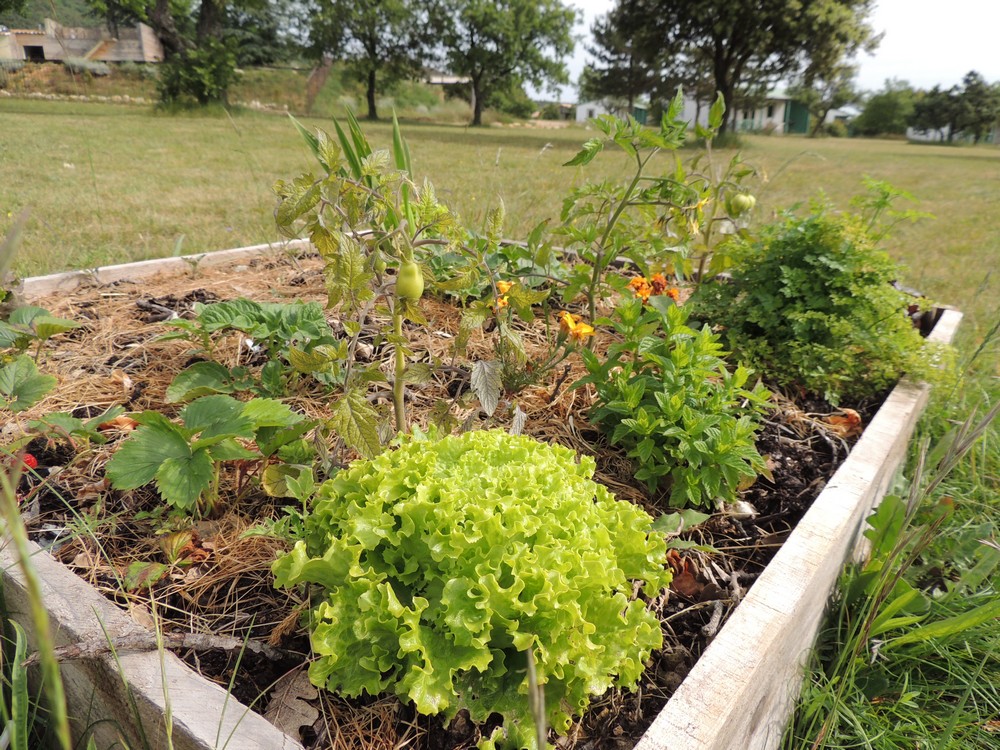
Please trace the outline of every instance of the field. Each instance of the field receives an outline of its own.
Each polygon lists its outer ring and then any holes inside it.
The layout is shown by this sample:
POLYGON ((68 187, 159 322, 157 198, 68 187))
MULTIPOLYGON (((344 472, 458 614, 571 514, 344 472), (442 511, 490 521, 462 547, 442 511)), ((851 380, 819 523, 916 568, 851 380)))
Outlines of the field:
MULTIPOLYGON (((19 272, 31 275, 181 253, 200 252, 268 241, 277 237, 272 218, 274 180, 311 169, 311 157, 288 118, 247 112, 234 116, 168 116, 140 107, 4 99, 0 104, 0 231, 5 231, 24 207, 31 212, 18 264, 19 272)), ((1000 191, 1000 149, 916 145, 895 141, 750 137, 745 141, 744 158, 761 170, 760 217, 824 196, 841 209, 862 189, 863 176, 884 180, 915 195, 917 202, 903 206, 935 216, 899 226, 886 247, 908 268, 904 282, 970 313, 966 328, 988 326, 998 282, 990 273, 990 259, 1000 258, 1000 219, 991 202, 1000 191)), ((515 239, 546 218, 557 220, 563 195, 586 176, 627 168, 620 157, 608 154, 583 170, 561 166, 590 135, 582 126, 555 130, 518 127, 471 128, 404 122, 418 179, 429 178, 443 199, 474 225, 502 198, 508 213, 507 235, 515 239)), ((373 141, 388 145, 389 126, 380 123, 369 128, 373 141)), ((315 119, 307 125, 332 129, 331 122, 315 119)))

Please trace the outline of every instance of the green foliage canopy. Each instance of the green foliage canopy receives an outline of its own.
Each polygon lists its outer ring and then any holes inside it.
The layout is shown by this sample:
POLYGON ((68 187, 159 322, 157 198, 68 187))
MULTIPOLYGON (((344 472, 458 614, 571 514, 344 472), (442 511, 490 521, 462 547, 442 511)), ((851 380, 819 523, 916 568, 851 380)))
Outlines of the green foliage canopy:
POLYGON ((681 81, 701 78, 705 69, 710 68, 715 90, 723 95, 726 113, 720 131, 727 131, 731 113, 738 109, 737 100, 763 91, 777 81, 803 71, 826 75, 848 55, 859 49, 870 49, 878 42, 866 20, 874 5, 874 0, 803 0, 793 3, 780 0, 619 0, 618 8, 629 7, 628 16, 645 18, 645 24, 637 27, 633 40, 644 50, 642 58, 659 66, 661 78, 681 81))
POLYGON ((428 56, 437 18, 428 11, 428 4, 415 0, 319 0, 310 20, 310 50, 315 57, 327 56, 347 61, 352 73, 366 85, 368 120, 377 120, 376 92, 379 77, 383 85, 417 73, 428 56))
POLYGON ((571 54, 574 46, 571 30, 576 19, 576 11, 556 0, 442 0, 442 41, 448 63, 454 74, 469 77, 473 92, 473 125, 481 125, 483 108, 493 89, 509 86, 511 81, 519 83, 529 82, 539 87, 546 82, 567 83, 569 78, 563 60, 571 54))

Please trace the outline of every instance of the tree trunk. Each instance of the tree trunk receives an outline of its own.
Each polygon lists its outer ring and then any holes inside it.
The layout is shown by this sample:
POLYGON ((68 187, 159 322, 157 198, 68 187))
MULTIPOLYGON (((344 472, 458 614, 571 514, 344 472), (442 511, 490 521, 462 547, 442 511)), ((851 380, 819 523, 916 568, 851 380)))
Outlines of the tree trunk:
POLYGON ((474 77, 472 80, 473 113, 472 126, 482 126, 483 98, 481 88, 481 83, 479 79, 474 77))
POLYGON ((821 116, 816 118, 816 122, 813 126, 809 135, 810 138, 815 138, 823 126, 831 108, 827 108, 822 111, 821 116))
POLYGON ((733 87, 725 77, 721 78, 716 75, 716 88, 718 92, 722 94, 725 109, 719 130, 719 136, 729 132, 731 126, 734 104, 734 94, 733 87))
POLYGON ((199 10, 196 29, 196 37, 199 43, 212 39, 221 39, 225 16, 225 0, 202 0, 199 10))
POLYGON ((186 41, 177 29, 170 7, 170 0, 157 0, 146 8, 146 13, 150 26, 162 44, 167 58, 180 53, 187 49, 188 45, 186 41))
POLYGON ((376 105, 376 70, 373 68, 368 71, 367 82, 367 104, 368 110, 367 119, 370 121, 378 121, 376 105))

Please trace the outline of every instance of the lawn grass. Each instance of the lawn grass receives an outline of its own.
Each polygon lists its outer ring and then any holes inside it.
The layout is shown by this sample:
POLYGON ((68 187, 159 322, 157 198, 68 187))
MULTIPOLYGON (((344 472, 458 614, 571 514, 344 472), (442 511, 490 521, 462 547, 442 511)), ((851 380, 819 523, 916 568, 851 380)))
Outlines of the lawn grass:
MULTIPOLYGON (((0 232, 8 227, 22 207, 32 210, 18 267, 22 273, 36 274, 187 252, 200 252, 274 240, 272 182, 312 168, 308 151, 286 117, 254 113, 170 116, 143 107, 9 99, 0 101, 0 232)), ((910 207, 936 216, 899 227, 886 246, 908 268, 904 281, 939 300, 963 308, 970 317, 965 326, 980 329, 989 324, 998 280, 989 277, 991 259, 1000 258, 1000 215, 990 203, 1000 191, 1000 149, 919 145, 896 141, 751 137, 745 140, 744 156, 767 180, 759 191, 761 217, 824 195, 839 208, 862 189, 866 174, 912 193, 919 200, 910 207)), ((583 179, 627 169, 623 156, 607 153, 586 169, 561 167, 591 133, 580 127, 552 130, 513 127, 476 129, 411 121, 403 123, 419 178, 430 177, 442 199, 474 225, 502 198, 507 208, 507 235, 520 238, 539 221, 557 218, 564 194, 583 179)), ((374 143, 389 146, 388 124, 365 125, 374 143)), ((306 124, 330 128, 330 121, 313 117, 306 124)))

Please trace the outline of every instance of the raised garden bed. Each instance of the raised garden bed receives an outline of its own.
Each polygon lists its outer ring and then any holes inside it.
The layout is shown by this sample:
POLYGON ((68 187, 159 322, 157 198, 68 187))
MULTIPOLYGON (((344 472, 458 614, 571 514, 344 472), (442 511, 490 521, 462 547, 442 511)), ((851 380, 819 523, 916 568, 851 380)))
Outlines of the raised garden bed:
MULTIPOLYGON (((903 382, 891 392, 855 447, 744 598, 740 576, 730 575, 730 589, 680 609, 696 615, 685 627, 713 631, 709 621, 718 601, 741 602, 640 740, 597 735, 579 742, 578 747, 699 748, 776 748, 798 687, 799 668, 814 638, 826 601, 847 554, 858 551, 859 529, 868 511, 882 496, 905 455, 905 447, 928 394, 925 386, 903 382)), ((64 665, 70 709, 80 733, 96 720, 114 719, 95 728, 99 746, 112 743, 119 732, 134 732, 134 705, 154 747, 166 745, 162 716, 168 705, 173 719, 172 741, 175 748, 295 748, 298 744, 231 697, 222 688, 194 674, 169 652, 130 651, 115 658, 71 659, 64 665), (123 684, 130 684, 131 701, 123 684)), ((287 254, 260 246, 190 259, 170 259, 28 280, 24 290, 30 301, 95 283, 110 297, 147 292, 150 284, 106 286, 145 279, 162 272, 184 273, 174 285, 179 296, 202 281, 191 276, 205 271, 207 286, 210 267, 221 267, 237 290, 257 258, 269 264, 272 273, 288 275, 287 254)), ((119 639, 131 633, 141 640, 142 626, 40 549, 34 559, 47 588, 44 597, 57 624, 58 644, 101 643, 107 631, 119 639)), ((28 612, 20 579, 8 548, 2 552, 8 604, 19 615, 28 612)), ((930 337, 938 341, 950 342, 961 316, 945 310, 930 337)), ((785 537, 790 524, 783 519, 767 538, 753 540, 759 551, 785 537)), ((673 670, 668 658, 658 663, 668 683, 679 681, 688 664, 673 670)))

